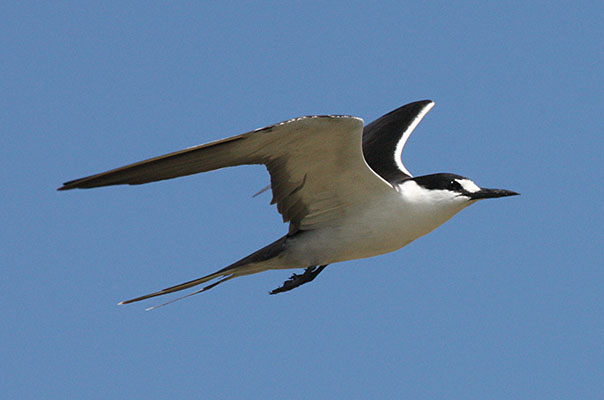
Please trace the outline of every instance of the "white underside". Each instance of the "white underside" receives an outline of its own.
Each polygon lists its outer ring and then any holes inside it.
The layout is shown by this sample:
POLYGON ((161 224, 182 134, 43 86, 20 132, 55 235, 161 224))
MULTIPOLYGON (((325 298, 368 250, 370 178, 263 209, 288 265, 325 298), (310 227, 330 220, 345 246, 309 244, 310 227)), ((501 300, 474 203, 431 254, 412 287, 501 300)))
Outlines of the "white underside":
POLYGON ((418 238, 437 228, 471 203, 466 196, 454 196, 449 191, 425 191, 412 181, 408 181, 399 187, 399 191, 393 190, 387 195, 372 196, 372 193, 367 193, 367 198, 334 225, 315 230, 307 231, 289 240, 285 251, 274 259, 261 263, 264 268, 296 268, 327 264, 354 259, 370 257, 398 250, 418 238))

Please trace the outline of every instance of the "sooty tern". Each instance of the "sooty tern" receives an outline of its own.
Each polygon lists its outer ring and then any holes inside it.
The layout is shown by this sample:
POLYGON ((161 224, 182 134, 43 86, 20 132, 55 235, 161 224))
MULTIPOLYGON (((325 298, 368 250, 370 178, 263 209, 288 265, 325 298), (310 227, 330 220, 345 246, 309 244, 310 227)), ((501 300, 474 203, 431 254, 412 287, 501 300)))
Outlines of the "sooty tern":
POLYGON ((423 100, 402 106, 364 127, 362 119, 350 116, 332 115, 300 117, 243 134, 150 159, 98 174, 64 183, 58 190, 125 184, 136 185, 245 164, 264 164, 270 174, 273 197, 271 204, 276 204, 285 222, 289 222, 289 232, 283 237, 231 265, 209 275, 120 303, 125 304, 189 288, 219 278, 216 282, 180 298, 202 292, 230 279, 273 269, 304 268, 303 274, 294 274, 280 287, 269 293, 274 294, 290 290, 312 280, 330 263, 375 256, 397 250, 438 227, 466 207, 482 199, 518 195, 514 191, 481 188, 469 179, 455 174, 442 173, 413 177, 402 163, 401 156, 405 143, 416 126, 434 105, 433 101, 423 100))

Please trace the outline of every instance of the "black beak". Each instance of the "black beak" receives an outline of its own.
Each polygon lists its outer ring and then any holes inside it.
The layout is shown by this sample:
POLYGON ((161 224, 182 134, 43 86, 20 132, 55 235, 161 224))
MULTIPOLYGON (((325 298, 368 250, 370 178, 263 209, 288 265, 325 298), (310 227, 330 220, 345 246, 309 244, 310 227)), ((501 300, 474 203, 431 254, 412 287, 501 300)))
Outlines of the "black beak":
POLYGON ((511 196, 519 195, 519 193, 512 191, 501 189, 486 189, 484 188, 479 191, 470 194, 471 200, 477 200, 491 198, 497 198, 511 196))

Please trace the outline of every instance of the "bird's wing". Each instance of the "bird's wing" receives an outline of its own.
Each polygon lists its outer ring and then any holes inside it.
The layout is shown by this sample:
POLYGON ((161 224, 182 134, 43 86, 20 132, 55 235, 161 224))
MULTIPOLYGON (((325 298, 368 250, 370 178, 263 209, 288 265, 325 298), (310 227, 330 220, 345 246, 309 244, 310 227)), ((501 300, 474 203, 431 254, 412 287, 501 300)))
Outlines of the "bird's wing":
POLYGON ((363 152, 367 163, 376 173, 391 184, 395 184, 412 177, 411 173, 404 166, 401 159, 402 152, 406 142, 414 129, 433 106, 434 102, 429 99, 408 104, 396 109, 365 126, 363 134, 363 152))
POLYGON ((273 199, 285 222, 291 222, 290 231, 316 228, 330 224, 364 201, 367 193, 392 190, 392 186, 382 179, 367 166, 362 153, 363 121, 359 118, 344 116, 313 116, 294 119, 240 135, 161 156, 65 183, 59 190, 126 184, 135 185, 245 164, 265 164, 270 174, 273 199))

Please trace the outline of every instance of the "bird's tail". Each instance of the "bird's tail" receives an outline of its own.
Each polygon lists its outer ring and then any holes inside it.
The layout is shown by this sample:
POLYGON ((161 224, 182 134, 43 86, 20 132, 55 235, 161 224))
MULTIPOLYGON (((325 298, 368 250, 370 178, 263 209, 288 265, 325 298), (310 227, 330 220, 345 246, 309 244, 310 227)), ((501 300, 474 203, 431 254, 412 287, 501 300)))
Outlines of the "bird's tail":
MULTIPOLYGON (((220 271, 206 276, 187 282, 170 287, 153 293, 148 294, 118 303, 120 305, 136 302, 150 298, 186 289, 209 281, 219 277, 225 277, 218 281, 197 291, 160 305, 161 306, 190 296, 210 289, 227 280, 240 276, 236 272, 228 273, 229 272, 222 273, 220 271)), ((156 306, 148 309, 149 310, 160 306, 156 306)))
POLYGON ((118 303, 118 305, 127 304, 166 294, 175 292, 193 287, 210 281, 217 278, 221 279, 201 289, 160 305, 148 308, 148 311, 202 292, 203 292, 231 279, 241 276, 257 273, 269 269, 258 264, 275 257, 283 251, 284 245, 287 237, 282 238, 246 257, 218 271, 200 278, 183 283, 152 293, 148 294, 118 303))

